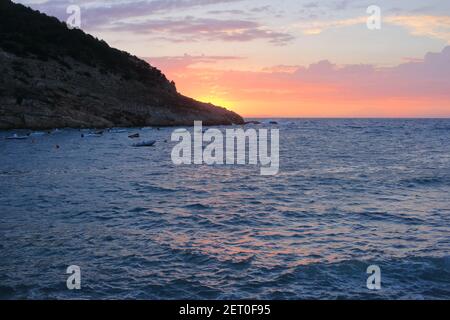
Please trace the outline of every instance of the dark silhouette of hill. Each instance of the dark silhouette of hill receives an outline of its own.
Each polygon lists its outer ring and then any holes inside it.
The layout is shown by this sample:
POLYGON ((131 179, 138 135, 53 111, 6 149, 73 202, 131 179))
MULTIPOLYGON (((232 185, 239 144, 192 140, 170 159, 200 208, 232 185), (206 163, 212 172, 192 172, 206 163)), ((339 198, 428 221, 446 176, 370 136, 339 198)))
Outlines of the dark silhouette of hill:
POLYGON ((76 127, 136 126, 149 125, 180 125, 191 124, 195 120, 202 120, 207 124, 220 124, 243 123, 242 118, 236 114, 219 107, 195 101, 178 93, 174 83, 169 81, 162 72, 129 53, 112 48, 104 41, 100 40, 78 29, 71 29, 64 23, 55 18, 7 0, 0 0, 0 128, 43 128, 67 126, 76 127))

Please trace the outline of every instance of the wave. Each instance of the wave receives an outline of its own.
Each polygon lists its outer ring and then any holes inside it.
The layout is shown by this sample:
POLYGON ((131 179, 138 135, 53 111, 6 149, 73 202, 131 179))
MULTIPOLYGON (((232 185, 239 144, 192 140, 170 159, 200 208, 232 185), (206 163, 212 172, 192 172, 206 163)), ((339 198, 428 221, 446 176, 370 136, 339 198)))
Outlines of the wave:
POLYGON ((440 176, 436 176, 432 177, 428 176, 424 176, 422 177, 417 177, 404 179, 400 180, 400 184, 408 187, 429 186, 433 187, 434 186, 450 186, 450 177, 440 176))

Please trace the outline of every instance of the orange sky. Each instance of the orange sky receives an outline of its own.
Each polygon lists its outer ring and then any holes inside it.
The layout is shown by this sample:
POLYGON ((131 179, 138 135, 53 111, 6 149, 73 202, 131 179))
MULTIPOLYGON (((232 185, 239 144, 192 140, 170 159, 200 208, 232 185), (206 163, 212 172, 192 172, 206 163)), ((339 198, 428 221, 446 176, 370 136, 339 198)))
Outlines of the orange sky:
POLYGON ((450 1, 436 0, 407 0, 377 0, 379 28, 373 29, 368 26, 374 2, 367 0, 285 0, 281 1, 265 0, 115 0, 16 0, 64 21, 68 20, 67 5, 80 5, 82 29, 115 47, 146 59, 165 73, 168 78, 175 81, 180 92, 200 100, 227 107, 247 117, 450 117, 450 5, 450 1))
POLYGON ((337 66, 325 60, 306 67, 283 67, 271 68, 259 71, 249 71, 227 70, 216 67, 214 62, 231 59, 224 57, 186 56, 167 58, 149 58, 149 62, 165 71, 166 75, 176 82, 178 90, 184 94, 200 100, 229 108, 246 117, 450 117, 450 46, 441 52, 428 55, 423 59, 386 68, 377 68, 370 65, 349 65, 337 66))

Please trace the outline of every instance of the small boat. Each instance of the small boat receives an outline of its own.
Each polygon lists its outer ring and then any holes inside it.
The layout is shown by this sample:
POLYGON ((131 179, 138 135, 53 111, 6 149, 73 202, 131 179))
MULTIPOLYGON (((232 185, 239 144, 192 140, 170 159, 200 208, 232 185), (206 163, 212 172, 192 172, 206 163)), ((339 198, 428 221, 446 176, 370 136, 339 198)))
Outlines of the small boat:
POLYGON ((33 132, 29 134, 29 136, 34 137, 43 136, 47 134, 46 132, 33 132))
POLYGON ((24 140, 28 138, 28 136, 20 136, 16 134, 13 134, 13 136, 10 136, 5 139, 12 140, 24 140))
POLYGON ((124 129, 111 129, 109 132, 114 134, 125 133, 128 131, 124 129))
POLYGON ((87 138, 96 137, 94 138, 102 137, 102 134, 96 133, 90 133, 86 134, 82 134, 81 137, 83 138, 87 138))
POLYGON ((140 134, 138 133, 135 134, 127 136, 131 139, 139 138, 140 136, 140 134))
POLYGON ((154 140, 148 140, 150 141, 145 141, 133 144, 133 147, 151 147, 155 145, 156 141, 154 140))

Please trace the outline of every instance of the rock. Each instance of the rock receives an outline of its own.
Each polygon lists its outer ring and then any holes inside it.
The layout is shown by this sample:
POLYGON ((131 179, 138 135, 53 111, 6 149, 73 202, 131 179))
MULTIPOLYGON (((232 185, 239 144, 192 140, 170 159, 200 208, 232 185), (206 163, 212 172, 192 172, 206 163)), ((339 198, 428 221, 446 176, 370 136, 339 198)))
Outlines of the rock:
POLYGON ((260 125, 262 123, 258 121, 248 121, 243 124, 247 125, 252 124, 256 125, 260 125))

